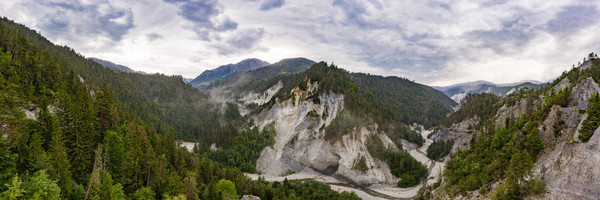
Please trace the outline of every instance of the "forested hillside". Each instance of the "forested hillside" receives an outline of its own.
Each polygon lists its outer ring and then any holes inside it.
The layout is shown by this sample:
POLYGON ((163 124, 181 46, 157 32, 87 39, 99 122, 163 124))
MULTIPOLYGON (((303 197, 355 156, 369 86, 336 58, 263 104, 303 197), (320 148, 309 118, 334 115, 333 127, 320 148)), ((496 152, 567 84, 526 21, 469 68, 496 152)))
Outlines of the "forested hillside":
MULTIPOLYGON (((444 170, 444 178, 439 188, 427 187, 435 193, 424 192, 422 197, 426 199, 435 197, 448 198, 460 196, 476 195, 483 198, 500 199, 520 199, 528 197, 547 198, 572 198, 579 199, 596 195, 592 188, 597 188, 597 185, 587 185, 590 179, 595 180, 596 159, 588 154, 597 153, 596 146, 599 139, 590 140, 600 125, 598 116, 599 96, 600 61, 595 57, 590 56, 590 59, 579 67, 565 72, 552 83, 537 90, 525 89, 515 92, 503 98, 490 94, 474 94, 466 97, 459 110, 449 115, 444 121, 444 126, 455 128, 444 129, 433 135, 456 134, 460 123, 475 121, 466 132, 457 134, 468 136, 473 133, 470 147, 451 154, 444 170), (584 172, 584 176, 575 175, 584 172)), ((454 144, 452 140, 441 140, 437 142, 442 146, 448 143, 454 144)), ((432 148, 438 148, 431 145, 431 151, 440 151, 432 148)))
MULTIPOLYGON (((0 177, 0 199, 214 199, 237 198, 245 194, 251 194, 266 199, 356 199, 355 194, 334 192, 324 184, 308 181, 289 181, 271 183, 264 181, 252 181, 237 170, 218 167, 206 157, 199 157, 176 144, 174 132, 168 124, 177 121, 163 122, 175 117, 176 112, 203 108, 184 105, 205 100, 206 96, 183 83, 179 77, 117 73, 79 55, 67 47, 55 46, 32 30, 4 18, 0 22, 0 177)), ((172 126, 179 131, 188 125, 180 127, 172 126)))
MULTIPOLYGON (((2 19, 4 26, 15 31, 24 38, 22 42, 26 41, 53 57, 57 65, 72 71, 83 79, 87 87, 92 91, 98 91, 105 84, 111 89, 114 100, 122 109, 146 122, 156 130, 162 132, 166 132, 172 128, 177 138, 189 140, 203 138, 208 138, 212 141, 220 141, 230 137, 234 133, 226 132, 224 128, 227 124, 222 121, 232 121, 223 119, 221 114, 216 110, 209 100, 208 96, 182 81, 182 76, 168 76, 160 74, 145 74, 116 72, 99 64, 93 60, 85 58, 67 46, 59 46, 55 45, 34 31, 22 25, 13 23, 6 19, 2 19)), ((19 52, 22 47, 18 44, 6 50, 13 52, 19 52)))
MULTIPOLYGON (((427 175, 427 168, 402 149, 402 140, 421 146, 425 141, 421 135, 408 127, 414 123, 429 127, 437 125, 452 109, 454 102, 442 93, 429 87, 396 77, 385 77, 351 73, 334 65, 330 65, 320 61, 304 71, 293 73, 280 73, 260 79, 255 73, 260 70, 276 71, 276 65, 267 66, 215 84, 207 88, 208 91, 222 95, 229 95, 231 101, 250 110, 248 116, 256 123, 258 119, 254 117, 267 115, 262 113, 285 106, 290 99, 295 106, 283 109, 300 109, 301 105, 323 105, 336 100, 328 99, 325 95, 343 95, 343 109, 338 112, 330 109, 324 113, 314 110, 307 113, 306 118, 299 123, 307 123, 303 127, 309 127, 309 130, 300 129, 283 130, 274 122, 260 133, 256 130, 247 131, 235 137, 234 141, 250 141, 246 145, 234 143, 212 151, 208 148, 209 143, 204 143, 200 151, 219 161, 222 165, 236 167, 247 172, 255 172, 256 159, 263 158, 264 150, 277 145, 277 138, 288 137, 280 134, 294 134, 305 131, 315 135, 294 137, 309 137, 319 141, 306 141, 307 144, 318 143, 322 139, 335 146, 346 136, 351 135, 354 130, 360 130, 364 127, 375 133, 379 133, 395 144, 393 148, 383 143, 378 136, 369 136, 370 140, 364 142, 366 153, 380 161, 388 164, 391 177, 403 178, 397 186, 404 187, 412 187, 420 183, 427 175), (270 94, 262 103, 243 103, 246 96, 253 93, 270 94), (313 124, 314 120, 324 119, 330 116, 335 116, 330 123, 321 125, 313 124), (275 139, 263 138, 264 134, 276 136, 275 139), (302 91, 310 91, 306 95, 302 91)), ((351 170, 358 170, 365 174, 375 166, 367 166, 366 162, 375 162, 364 158, 351 170)), ((301 151, 302 147, 294 148, 292 140, 288 151, 301 151)), ((277 113, 278 119, 285 118, 286 112, 277 113)), ((286 121, 286 127, 293 126, 296 122, 286 121)), ((331 160, 333 167, 338 168, 335 160, 331 160)), ((323 154, 330 150, 324 147, 323 154)), ((302 112, 292 116, 303 116, 302 112)), ((276 170, 268 173, 278 173, 276 170)))
POLYGON ((393 117, 407 124, 417 123, 427 127, 437 126, 440 120, 446 117, 447 114, 451 112, 456 103, 442 93, 428 86, 422 85, 403 78, 395 77, 386 77, 363 74, 364 73, 352 73, 351 77, 361 89, 361 93, 369 93, 374 96, 373 100, 380 104, 383 107, 389 108, 393 113, 393 117))

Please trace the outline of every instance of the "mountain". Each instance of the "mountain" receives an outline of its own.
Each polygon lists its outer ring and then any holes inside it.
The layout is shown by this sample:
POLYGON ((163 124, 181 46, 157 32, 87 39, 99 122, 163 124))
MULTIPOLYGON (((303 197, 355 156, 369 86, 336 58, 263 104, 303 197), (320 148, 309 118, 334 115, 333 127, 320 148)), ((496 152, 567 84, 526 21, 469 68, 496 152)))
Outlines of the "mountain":
POLYGON ((474 81, 476 82, 461 83, 449 86, 434 86, 434 88, 443 92, 452 99, 457 102, 461 102, 468 94, 489 93, 497 95, 502 97, 524 88, 536 89, 541 87, 545 84, 540 82, 534 81, 527 81, 514 83, 504 84, 495 84, 490 82, 484 81, 474 81))
POLYGON ((192 78, 183 78, 183 81, 186 83, 188 83, 192 81, 194 79, 192 78))
POLYGON ((443 176, 439 178, 440 187, 428 187, 421 197, 447 199, 459 196, 469 196, 481 199, 520 199, 524 198, 547 199, 594 199, 600 197, 599 185, 595 180, 600 177, 600 169, 597 165, 600 160, 595 154, 599 151, 600 137, 600 97, 598 93, 600 89, 600 61, 595 55, 578 67, 564 73, 554 81, 535 90, 531 89, 516 91, 503 97, 486 93, 470 95, 466 97, 458 110, 452 113, 443 121, 442 126, 428 137, 434 142, 427 151, 429 157, 436 159, 436 164, 444 165, 443 176))
MULTIPOLYGON (((256 170, 268 176, 278 176, 287 172, 317 174, 365 187, 376 184, 381 184, 406 187, 413 187, 427 176, 427 167, 415 159, 409 150, 417 156, 426 157, 415 150, 425 142, 418 127, 412 124, 422 124, 428 127, 436 125, 450 112, 456 103, 439 91, 427 86, 415 83, 404 78, 375 76, 359 73, 352 73, 323 62, 316 63, 306 69, 289 64, 309 64, 307 59, 287 59, 269 66, 253 70, 233 78, 219 82, 205 89, 215 98, 236 104, 241 115, 249 119, 249 127, 258 128, 257 132, 266 132, 274 139, 256 152, 256 170), (286 72, 281 69, 296 69, 294 73, 286 72), (405 181, 398 181, 398 177, 407 177, 405 181)), ((228 163, 226 155, 238 155, 243 146, 223 147, 214 153, 204 144, 204 150, 211 158, 222 163, 228 163)), ((239 168, 245 168, 237 163, 239 168)))
POLYGON ((182 77, 157 74, 119 73, 77 53, 69 47, 55 45, 27 27, 2 18, 0 24, 0 163, 0 196, 9 199, 87 199, 188 198, 219 199, 253 195, 265 199, 359 199, 355 193, 337 193, 319 180, 343 189, 353 189, 368 198, 413 199, 598 199, 600 172, 600 95, 600 60, 594 56, 578 67, 564 73, 551 83, 536 89, 520 89, 503 96, 486 93, 467 95, 456 110, 454 101, 440 91, 399 77, 385 77, 349 72, 334 65, 300 58, 286 60, 221 80, 199 90, 184 82, 182 77), (194 140, 193 153, 177 145, 176 139, 194 140))
MULTIPOLYGON (((0 160, 0 177, 5 184, 10 177, 12 185, 0 188, 2 195, 9 188, 24 188, 27 193, 16 197, 27 199, 35 195, 30 183, 35 180, 44 180, 55 193, 47 199, 57 199, 57 193, 66 198, 81 199, 85 194, 102 199, 115 195, 120 197, 182 195, 183 191, 176 188, 188 187, 184 194, 211 199, 220 199, 216 180, 235 186, 243 194, 252 194, 268 200, 270 194, 277 194, 283 198, 299 197, 305 199, 357 199, 354 193, 337 193, 320 183, 307 180, 284 181, 284 184, 250 180, 238 170, 251 173, 259 171, 276 176, 293 171, 300 173, 313 171, 338 180, 364 186, 383 183, 395 187, 400 177, 405 177, 402 186, 413 187, 427 176, 427 168, 402 149, 423 145, 423 136, 407 124, 425 120, 431 126, 452 109, 452 105, 445 105, 449 100, 439 92, 427 87, 398 78, 373 77, 362 74, 353 74, 323 62, 317 63, 303 58, 287 59, 269 66, 243 73, 256 87, 249 88, 244 85, 229 85, 241 93, 231 94, 238 99, 220 100, 183 82, 183 77, 158 74, 120 73, 85 58, 68 47, 54 45, 34 31, 4 18, 0 22, 0 99, 4 105, 0 109, 1 115, 0 160), (398 83, 394 91, 406 91, 415 98, 440 109, 434 111, 413 106, 403 107, 405 98, 380 98, 387 94, 379 86, 389 81, 398 83), (201 157, 176 146, 175 139, 198 140, 196 152, 206 155, 201 157), (31 61, 27 55, 36 55, 36 59, 31 61), (409 110, 390 109, 386 106, 401 108, 409 110), (298 153, 311 150, 303 156, 298 153), (403 112, 414 112, 410 116, 403 112), (303 191, 298 193, 285 191, 303 191)), ((239 75, 218 83, 240 83, 239 75)), ((212 92, 218 87, 211 87, 204 91, 212 92)))
POLYGON ((224 65, 212 70, 207 70, 188 83, 196 87, 204 87, 209 85, 215 82, 215 81, 227 79, 236 76, 245 72, 251 70, 263 67, 270 64, 268 62, 253 58, 247 59, 234 64, 230 64, 224 65))
POLYGON ((146 72, 139 71, 135 71, 130 68, 129 67, 113 63, 113 62, 108 61, 92 57, 91 59, 96 62, 100 64, 105 67, 109 68, 117 72, 136 73, 146 74, 144 73, 146 72))
MULTIPOLYGON (((132 73, 118 73, 82 56, 66 46, 54 45, 33 30, 2 17, 0 21, 0 106, 0 181, 0 199, 189 199, 219 199, 256 198, 269 199, 275 196, 286 199, 358 199, 355 193, 344 192, 339 193, 322 183, 313 181, 287 180, 280 182, 254 181, 236 169, 231 169, 179 146, 175 139, 185 133, 175 125, 183 119, 207 129, 205 135, 215 134, 226 140, 242 134, 231 128, 233 121, 228 119, 229 127, 222 128, 217 120, 222 119, 205 101, 207 97, 198 90, 183 82, 181 76, 147 75, 132 73), (194 120, 211 120, 218 123, 203 123, 194 120), (200 115, 207 118, 194 118, 200 115)), ((251 137, 261 137, 255 133, 251 137)), ((212 137, 204 136, 208 141, 212 137)))
POLYGON ((216 82, 208 87, 204 88, 204 89, 212 91, 227 91, 232 90, 232 94, 238 94, 249 91, 263 91, 275 83, 268 82, 268 80, 275 80, 275 77, 285 77, 296 73, 303 72, 315 63, 314 61, 304 58, 288 58, 267 66, 253 70, 248 71, 238 76, 216 82))

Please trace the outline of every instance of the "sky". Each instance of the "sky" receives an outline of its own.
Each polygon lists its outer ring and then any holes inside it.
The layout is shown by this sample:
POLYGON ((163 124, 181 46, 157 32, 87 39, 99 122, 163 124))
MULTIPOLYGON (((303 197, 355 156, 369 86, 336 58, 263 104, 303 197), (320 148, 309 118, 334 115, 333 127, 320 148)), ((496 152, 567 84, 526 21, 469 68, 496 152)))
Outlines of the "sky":
POLYGON ((56 44, 68 46, 87 57, 94 57, 125 65, 135 70, 194 78, 204 71, 226 64, 238 62, 247 58, 256 58, 273 63, 285 58, 302 57, 317 61, 325 61, 354 72, 361 72, 386 76, 399 76, 424 84, 442 86, 479 80, 504 83, 526 80, 549 81, 579 62, 589 53, 600 51, 600 1, 579 0, 402 0, 151 0, 1 0, 0 14, 40 32, 44 36, 56 44))

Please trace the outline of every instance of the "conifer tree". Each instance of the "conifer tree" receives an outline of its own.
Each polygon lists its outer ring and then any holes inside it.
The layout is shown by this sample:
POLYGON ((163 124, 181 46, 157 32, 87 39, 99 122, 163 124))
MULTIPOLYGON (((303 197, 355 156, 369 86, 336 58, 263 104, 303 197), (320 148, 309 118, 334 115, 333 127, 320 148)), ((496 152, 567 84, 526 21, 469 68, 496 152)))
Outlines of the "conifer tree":
POLYGON ((198 199, 197 189, 196 174, 196 173, 189 171, 188 171, 185 180, 184 178, 185 190, 185 194, 188 198, 190 200, 194 200, 198 199))
POLYGON ((107 131, 104 140, 105 148, 107 148, 108 156, 110 158, 108 162, 108 170, 111 174, 113 179, 118 183, 122 182, 124 174, 124 166, 125 158, 126 154, 125 143, 121 136, 120 136, 115 132, 111 131, 107 131))
POLYGON ((96 141, 96 136, 94 126, 94 120, 93 109, 90 96, 86 88, 75 75, 71 71, 68 85, 64 92, 57 95, 59 99, 58 108, 58 115, 64 135, 68 140, 66 145, 71 163, 78 163, 72 167, 73 178, 79 183, 87 183, 89 175, 93 167, 94 155, 94 148, 96 141))
POLYGON ((10 181, 3 185, 3 186, 7 188, 7 190, 0 194, 0 198, 7 200, 14 200, 21 199, 25 191, 22 187, 22 182, 16 173, 15 175, 10 181))
MULTIPOLYGON (((116 110, 109 88, 105 83, 97 94, 95 101, 97 109, 97 115, 99 122, 99 129, 101 137, 108 130, 114 130, 116 122, 116 116, 115 114, 116 110)), ((104 138, 98 138, 101 140, 104 138)))
MULTIPOLYGON (((0 183, 7 183, 10 178, 15 174, 16 170, 16 165, 15 161, 16 159, 16 155, 11 153, 8 149, 4 139, 4 133, 0 132, 0 183)), ((3 191, 7 187, 3 184, 1 184, 0 187, 0 191, 3 191)))
POLYGON ((597 93, 591 97, 588 101, 588 110, 587 108, 588 117, 583 121, 581 129, 579 131, 579 139, 584 142, 586 142, 591 138, 595 131, 600 125, 600 95, 597 93))
POLYGON ((48 151, 52 171, 49 171, 51 178, 57 179, 62 192, 63 196, 69 196, 72 189, 73 182, 70 169, 71 165, 68 159, 67 151, 65 146, 63 137, 57 121, 52 117, 50 121, 52 129, 51 136, 49 143, 49 147, 48 151))
POLYGON ((56 183, 56 181, 50 179, 47 175, 45 170, 40 170, 31 175, 25 184, 26 185, 25 190, 25 199, 60 199, 60 193, 61 193, 60 189, 56 183))

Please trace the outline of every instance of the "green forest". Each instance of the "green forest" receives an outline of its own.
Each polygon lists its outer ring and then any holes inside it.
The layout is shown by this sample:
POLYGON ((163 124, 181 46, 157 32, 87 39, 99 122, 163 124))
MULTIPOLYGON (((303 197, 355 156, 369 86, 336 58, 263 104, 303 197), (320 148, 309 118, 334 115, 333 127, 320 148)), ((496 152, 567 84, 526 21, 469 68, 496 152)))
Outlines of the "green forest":
MULTIPOLYGON (((470 191, 477 190, 482 194, 489 194, 492 184, 499 181, 501 183, 495 191, 489 196, 493 199, 523 199, 524 197, 541 195, 545 194, 545 185, 543 181, 537 178, 529 178, 534 163, 546 146, 542 141, 539 134, 539 127, 547 117, 553 106, 568 107, 571 99, 571 90, 577 83, 588 77, 592 77, 597 83, 600 70, 599 60, 592 60, 592 67, 582 70, 576 68, 564 73, 551 84, 537 90, 521 90, 501 99, 492 95, 484 94, 467 96, 460 110, 450 115, 444 122, 448 124, 458 122, 476 115, 482 120, 476 128, 481 132, 476 139, 472 140, 470 149, 462 150, 452 155, 445 168, 444 175, 446 182, 443 190, 452 196, 470 191), (495 114, 501 105, 511 106, 521 100, 525 100, 527 105, 526 111, 516 120, 505 119, 503 124, 494 129, 495 114), (563 79, 569 79, 571 83, 563 89, 555 93, 553 88, 563 79), (541 105, 536 106, 532 101, 544 93, 545 96, 541 105)), ((599 96, 595 93, 589 100, 588 108, 579 112, 588 112, 588 118, 582 122, 579 138, 583 142, 587 142, 599 124, 598 112, 600 104, 599 96)), ((554 136, 558 137, 565 122, 558 121, 553 125, 554 131, 554 136)))
MULTIPOLYGON (((179 77, 156 75, 143 76, 137 74, 115 73, 83 57, 67 47, 55 46, 30 29, 4 18, 0 22, 0 165, 0 199, 211 199, 238 198, 247 193, 266 199, 359 199, 353 193, 337 193, 324 184, 310 181, 267 182, 263 180, 252 181, 238 170, 221 166, 205 156, 200 157, 177 145, 175 140, 185 127, 194 128, 190 125, 171 126, 166 122, 170 112, 187 103, 204 100, 206 96, 193 90, 173 91, 149 89, 155 87, 170 88, 162 84, 183 84, 179 77)), ((237 132, 220 126, 214 136, 205 136, 214 140, 233 141, 237 132)), ((183 107, 180 111, 191 108, 183 107)))

